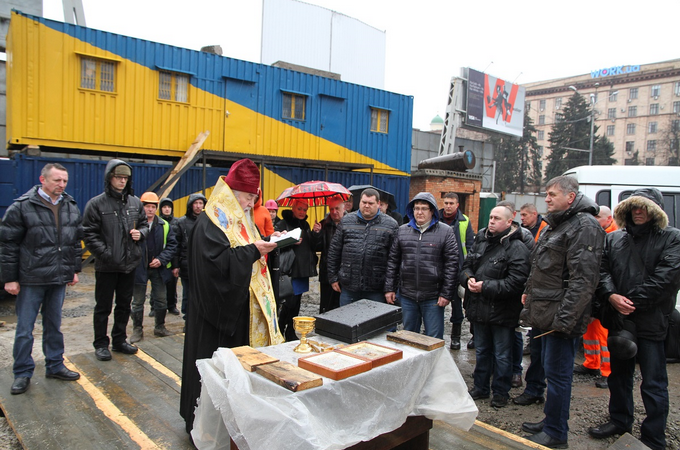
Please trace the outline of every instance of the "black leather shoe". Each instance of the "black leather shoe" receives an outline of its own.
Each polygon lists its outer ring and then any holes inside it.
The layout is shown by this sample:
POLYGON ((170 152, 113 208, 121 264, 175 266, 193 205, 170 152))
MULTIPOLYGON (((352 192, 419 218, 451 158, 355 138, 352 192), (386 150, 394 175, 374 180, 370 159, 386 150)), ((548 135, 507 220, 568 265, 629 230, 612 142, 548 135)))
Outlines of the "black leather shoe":
POLYGON ((95 350, 95 354, 96 358, 100 361, 107 361, 111 360, 112 357, 110 352, 107 347, 103 347, 101 348, 96 348, 95 350))
POLYGON ((549 448, 560 449, 568 448, 568 442, 555 439, 545 433, 546 432, 541 431, 541 432, 524 438, 526 439, 549 448))
POLYGON ((505 397, 498 395, 494 395, 489 405, 495 408, 502 408, 506 406, 507 406, 509 399, 505 397))
POLYGON ((612 422, 608 422, 595 427, 591 427, 587 430, 589 435, 597 439, 602 439, 610 437, 616 435, 621 435, 627 432, 630 432, 630 430, 626 430, 618 427, 612 422))
POLYGON ((599 388, 604 389, 608 389, 608 378, 606 377, 600 377, 595 383, 596 387, 599 388))
POLYGON ((179 310, 175 307, 171 307, 167 309, 170 314, 178 316, 180 314, 179 310))
POLYGON ((543 429, 544 425, 544 421, 539 421, 541 422, 534 423, 530 422, 526 422, 522 423, 521 428, 521 430, 528 433, 535 434, 540 433, 543 429))
POLYGON ((30 384, 30 377, 16 377, 11 387, 11 394, 16 395, 25 393, 28 389, 30 384))
POLYGON ((467 344, 467 349, 475 349, 475 346, 474 339, 475 338, 471 337, 467 344))
POLYGON ((490 395, 489 393, 485 394, 480 390, 475 387, 474 389, 469 390, 469 394, 472 398, 473 400, 484 399, 488 399, 490 395))
POLYGON ((576 366, 575 366, 573 371, 575 374, 596 376, 600 374, 600 373, 599 369, 592 369, 588 368, 583 365, 578 365, 576 366))
POLYGON ((80 375, 78 372, 72 371, 65 367, 57 372, 53 373, 46 373, 46 378, 53 378, 68 381, 74 381, 79 379, 80 375))
POLYGON ((541 404, 544 402, 543 396, 535 396, 528 394, 525 392, 518 396, 513 399, 513 403, 518 404, 516 405, 526 406, 534 404, 534 403, 541 404))
POLYGON ((134 354, 138 351, 137 347, 126 342, 124 342, 120 344, 115 346, 112 346, 112 350, 116 352, 119 352, 125 354, 134 354))

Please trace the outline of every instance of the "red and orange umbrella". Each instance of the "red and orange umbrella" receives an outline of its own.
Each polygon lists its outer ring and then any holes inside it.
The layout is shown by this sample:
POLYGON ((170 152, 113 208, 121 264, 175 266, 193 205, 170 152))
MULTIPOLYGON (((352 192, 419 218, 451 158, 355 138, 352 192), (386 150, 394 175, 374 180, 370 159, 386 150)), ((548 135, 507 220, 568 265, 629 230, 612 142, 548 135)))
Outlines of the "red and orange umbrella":
POLYGON ((326 205, 328 198, 338 197, 345 201, 352 195, 350 191, 341 184, 323 181, 308 181, 286 189, 279 196, 276 201, 279 206, 291 206, 292 202, 297 199, 306 200, 309 206, 315 206, 326 205))

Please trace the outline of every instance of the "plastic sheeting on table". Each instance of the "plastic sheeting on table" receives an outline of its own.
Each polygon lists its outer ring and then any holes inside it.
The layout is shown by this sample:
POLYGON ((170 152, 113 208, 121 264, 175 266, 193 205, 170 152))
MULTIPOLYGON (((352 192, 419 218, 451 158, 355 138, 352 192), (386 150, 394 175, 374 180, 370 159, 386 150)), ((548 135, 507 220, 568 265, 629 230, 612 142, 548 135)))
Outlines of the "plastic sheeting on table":
MULTIPOLYGON (((310 450, 315 449, 342 449, 391 431, 401 426, 409 415, 423 415, 432 420, 439 420, 468 431, 477 417, 478 410, 456 365, 446 348, 426 351, 388 341, 384 334, 369 340, 375 343, 401 349, 403 353, 403 359, 339 381, 323 378, 323 386, 294 393, 257 374, 245 371, 231 349, 221 348, 214 353, 212 358, 196 361, 202 380, 202 388, 191 435, 198 449, 229 449, 230 436, 241 450, 274 449, 310 450)), ((258 349, 266 354, 297 365, 298 354, 292 352, 297 342, 288 343, 258 349)), ((326 338, 325 342, 337 343, 326 338)))

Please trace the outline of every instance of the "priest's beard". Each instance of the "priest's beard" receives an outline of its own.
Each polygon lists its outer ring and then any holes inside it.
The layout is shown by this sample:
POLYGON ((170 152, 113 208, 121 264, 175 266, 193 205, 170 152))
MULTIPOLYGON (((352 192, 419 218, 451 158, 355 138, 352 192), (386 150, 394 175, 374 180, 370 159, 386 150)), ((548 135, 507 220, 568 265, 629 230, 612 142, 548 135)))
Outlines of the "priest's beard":
POLYGON ((250 212, 251 208, 247 208, 243 210, 248 224, 251 229, 254 229, 254 225, 253 218, 252 214, 250 212))

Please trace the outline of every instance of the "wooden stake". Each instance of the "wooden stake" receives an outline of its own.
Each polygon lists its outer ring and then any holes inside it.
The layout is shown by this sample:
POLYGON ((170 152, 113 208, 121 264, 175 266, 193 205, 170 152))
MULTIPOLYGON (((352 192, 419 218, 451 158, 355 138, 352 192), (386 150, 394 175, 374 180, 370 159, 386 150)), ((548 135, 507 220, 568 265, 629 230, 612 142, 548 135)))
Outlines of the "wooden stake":
POLYGON ((534 337, 533 339, 536 339, 544 336, 554 332, 556 330, 551 330, 549 331, 534 337))

